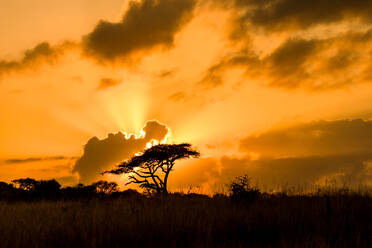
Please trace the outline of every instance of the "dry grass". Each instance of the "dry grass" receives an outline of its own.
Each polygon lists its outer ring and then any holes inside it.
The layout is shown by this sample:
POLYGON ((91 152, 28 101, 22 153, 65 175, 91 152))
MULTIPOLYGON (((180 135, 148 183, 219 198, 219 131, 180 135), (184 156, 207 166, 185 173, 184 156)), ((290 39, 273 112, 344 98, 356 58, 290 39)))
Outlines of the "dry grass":
POLYGON ((0 203, 0 247, 7 247, 367 247, 372 244, 372 201, 369 195, 335 193, 331 195, 326 194, 290 196, 282 195, 264 195, 252 203, 243 202, 235 203, 223 196, 212 198, 195 195, 173 195, 163 198, 133 198, 80 201, 49 201, 0 203))

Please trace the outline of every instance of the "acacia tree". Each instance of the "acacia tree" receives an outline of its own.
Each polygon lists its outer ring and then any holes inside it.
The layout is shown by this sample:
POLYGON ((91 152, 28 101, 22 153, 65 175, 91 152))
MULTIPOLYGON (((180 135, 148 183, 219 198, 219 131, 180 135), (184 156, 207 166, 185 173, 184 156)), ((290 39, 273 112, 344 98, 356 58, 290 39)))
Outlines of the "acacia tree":
POLYGON ((151 192, 162 193, 168 193, 167 188, 168 177, 174 166, 176 161, 181 159, 195 157, 199 157, 201 153, 191 148, 191 144, 185 143, 180 144, 160 144, 152 147, 146 150, 138 156, 135 156, 119 164, 116 169, 103 172, 103 174, 107 173, 116 174, 128 174, 129 180, 128 184, 134 183, 139 184, 141 188, 145 189, 151 192))

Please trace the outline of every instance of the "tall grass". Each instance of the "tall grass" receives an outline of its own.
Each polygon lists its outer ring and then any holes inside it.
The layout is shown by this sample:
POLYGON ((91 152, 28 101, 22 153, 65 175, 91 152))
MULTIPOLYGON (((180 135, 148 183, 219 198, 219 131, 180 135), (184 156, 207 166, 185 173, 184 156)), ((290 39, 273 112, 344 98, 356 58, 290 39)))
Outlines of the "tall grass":
POLYGON ((173 194, 166 197, 128 197, 115 199, 70 201, 0 202, 0 247, 196 247, 372 247, 372 200, 370 195, 345 191, 323 192, 319 193, 290 195, 286 194, 263 194, 253 201, 234 201, 223 195, 212 197, 194 194, 173 194))

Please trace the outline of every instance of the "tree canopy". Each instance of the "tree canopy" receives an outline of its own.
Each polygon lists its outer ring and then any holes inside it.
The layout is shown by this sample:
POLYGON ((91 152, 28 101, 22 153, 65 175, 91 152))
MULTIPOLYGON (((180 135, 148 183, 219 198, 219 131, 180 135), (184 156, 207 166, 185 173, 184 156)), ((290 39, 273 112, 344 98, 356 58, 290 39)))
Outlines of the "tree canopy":
POLYGON ((176 160, 193 157, 195 158, 200 156, 200 153, 192 148, 191 144, 185 143, 180 144, 162 144, 156 145, 146 150, 142 153, 127 160, 119 164, 116 169, 103 172, 103 174, 107 173, 116 174, 129 174, 129 181, 127 184, 135 183, 140 185, 140 187, 149 191, 154 191, 157 193, 167 193, 167 184, 169 175, 175 164, 176 160))

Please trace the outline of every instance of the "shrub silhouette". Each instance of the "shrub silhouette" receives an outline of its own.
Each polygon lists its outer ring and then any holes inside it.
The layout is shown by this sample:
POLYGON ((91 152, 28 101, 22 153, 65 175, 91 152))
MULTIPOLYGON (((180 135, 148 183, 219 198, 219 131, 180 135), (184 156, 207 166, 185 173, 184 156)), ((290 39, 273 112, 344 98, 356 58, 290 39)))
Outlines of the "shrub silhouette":
POLYGON ((236 177, 229 185, 230 197, 233 201, 240 202, 250 203, 256 200, 261 194, 259 189, 255 187, 252 186, 252 178, 247 175, 243 175, 243 176, 236 177))
POLYGON ((99 181, 92 184, 92 185, 96 187, 96 191, 97 193, 106 194, 111 194, 118 191, 118 184, 115 182, 109 182, 102 180, 99 181))
POLYGON ((140 187, 151 193, 155 192, 159 194, 162 193, 168 194, 167 185, 169 175, 175 164, 175 161, 181 159, 200 156, 199 152, 191 148, 191 144, 183 143, 181 144, 162 144, 154 146, 146 150, 141 154, 119 164, 116 169, 103 172, 103 174, 107 173, 116 174, 128 174, 130 180, 127 184, 135 183, 140 185, 140 187))

